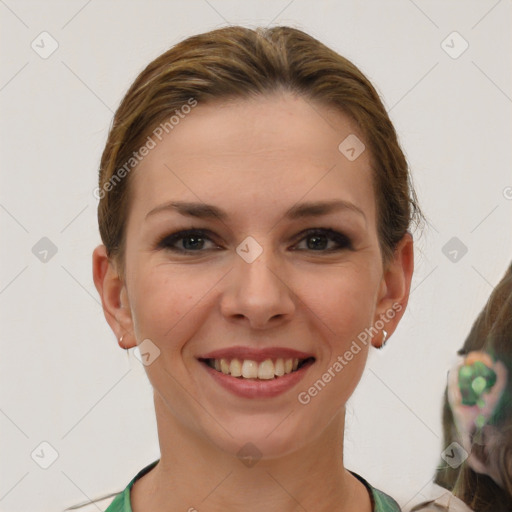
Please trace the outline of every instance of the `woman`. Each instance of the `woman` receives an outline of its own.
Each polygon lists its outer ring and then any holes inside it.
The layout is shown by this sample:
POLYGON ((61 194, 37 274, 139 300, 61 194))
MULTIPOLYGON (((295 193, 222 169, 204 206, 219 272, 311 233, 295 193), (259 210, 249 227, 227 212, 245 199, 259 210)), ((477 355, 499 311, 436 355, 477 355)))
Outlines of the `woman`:
POLYGON ((459 354, 462 358, 449 373, 443 413, 444 446, 454 446, 455 452, 448 452, 456 463, 451 463, 446 457, 437 472, 431 500, 411 509, 416 512, 442 511, 459 512, 509 512, 512 507, 512 391, 512 270, 511 265, 492 293, 484 308, 476 320, 459 354))
POLYGON ((125 350, 137 346, 153 389, 161 458, 140 471, 107 511, 208 510, 284 511, 288 510, 399 511, 395 501, 343 466, 344 409, 363 372, 369 346, 381 347, 396 327, 407 305, 413 268, 413 240, 408 230, 412 221, 420 217, 407 165, 388 115, 372 85, 354 65, 302 31, 286 27, 253 30, 234 26, 191 37, 152 61, 131 86, 116 113, 100 165, 98 220, 103 243, 93 253, 93 274, 107 320, 125 350))

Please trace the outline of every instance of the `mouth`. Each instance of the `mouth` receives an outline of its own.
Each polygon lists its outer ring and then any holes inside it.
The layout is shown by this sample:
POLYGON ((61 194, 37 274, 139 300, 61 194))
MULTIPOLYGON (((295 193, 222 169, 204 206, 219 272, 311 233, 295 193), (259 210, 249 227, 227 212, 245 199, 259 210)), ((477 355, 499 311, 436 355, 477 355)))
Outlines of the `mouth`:
POLYGON ((300 370, 305 367, 314 363, 315 357, 297 358, 286 357, 272 358, 267 358, 261 361, 257 361, 253 359, 231 358, 224 357, 222 358, 199 358, 200 362, 208 366, 218 372, 242 380, 248 379, 255 380, 276 380, 300 370))

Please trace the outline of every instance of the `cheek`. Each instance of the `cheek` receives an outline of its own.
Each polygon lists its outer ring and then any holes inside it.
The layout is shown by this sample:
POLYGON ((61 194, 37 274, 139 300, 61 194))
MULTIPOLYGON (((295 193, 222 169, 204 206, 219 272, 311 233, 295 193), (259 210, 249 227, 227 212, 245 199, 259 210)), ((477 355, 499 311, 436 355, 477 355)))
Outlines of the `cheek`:
POLYGON ((325 270, 324 275, 305 275, 302 279, 301 288, 302 292, 301 299, 321 320, 329 339, 336 345, 343 345, 371 324, 376 305, 377 282, 369 273, 358 271, 354 268, 348 268, 335 270, 331 268, 325 270))
POLYGON ((328 373, 323 376, 331 382, 330 389, 325 398, 329 395, 328 402, 332 401, 333 411, 348 399, 360 378, 364 369, 371 340, 367 332, 372 323, 376 305, 377 282, 368 273, 347 270, 340 273, 336 279, 332 277, 324 282, 323 293, 318 293, 316 298, 319 302, 322 315, 323 325, 319 327, 323 330, 327 349, 329 353, 320 371, 328 373))
POLYGON ((165 340, 180 339, 177 335, 186 323, 182 321, 193 308, 198 299, 194 290, 194 282, 189 273, 166 272, 159 268, 148 267, 145 272, 143 267, 133 282, 133 289, 132 312, 135 332, 138 341, 148 338, 160 345, 165 340))

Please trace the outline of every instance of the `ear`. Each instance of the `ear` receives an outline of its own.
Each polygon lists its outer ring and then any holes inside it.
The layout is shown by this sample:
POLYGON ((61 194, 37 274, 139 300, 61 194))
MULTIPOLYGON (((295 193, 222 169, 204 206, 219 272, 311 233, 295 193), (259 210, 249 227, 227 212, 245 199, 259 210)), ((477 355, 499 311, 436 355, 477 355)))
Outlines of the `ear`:
POLYGON ((126 349, 136 346, 136 342, 133 330, 133 321, 126 286, 123 279, 122 280, 115 264, 107 255, 106 248, 104 245, 99 245, 93 252, 93 279, 97 290, 101 298, 105 318, 119 341, 120 346, 126 349), (120 340, 122 337, 122 344, 120 340))
POLYGON ((373 325, 378 332, 372 339, 372 345, 378 348, 382 347, 385 340, 384 331, 386 331, 389 338, 396 328, 405 311, 408 302, 413 271, 414 269, 414 259, 413 240, 411 234, 407 232, 398 244, 394 252, 392 260, 387 263, 383 271, 379 292, 377 305, 373 325))

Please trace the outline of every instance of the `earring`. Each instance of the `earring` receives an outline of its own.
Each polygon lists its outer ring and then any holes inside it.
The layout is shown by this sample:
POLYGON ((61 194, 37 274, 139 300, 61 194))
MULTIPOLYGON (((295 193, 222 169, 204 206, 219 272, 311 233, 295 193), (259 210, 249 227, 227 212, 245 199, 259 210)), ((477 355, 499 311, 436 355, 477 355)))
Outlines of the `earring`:
POLYGON ((382 331, 383 335, 382 343, 380 347, 379 347, 380 349, 384 347, 386 343, 388 335, 388 333, 387 331, 383 329, 382 331))
POLYGON ((124 335, 123 335, 119 338, 118 342, 119 346, 124 349, 125 349, 127 348, 122 345, 124 335))

